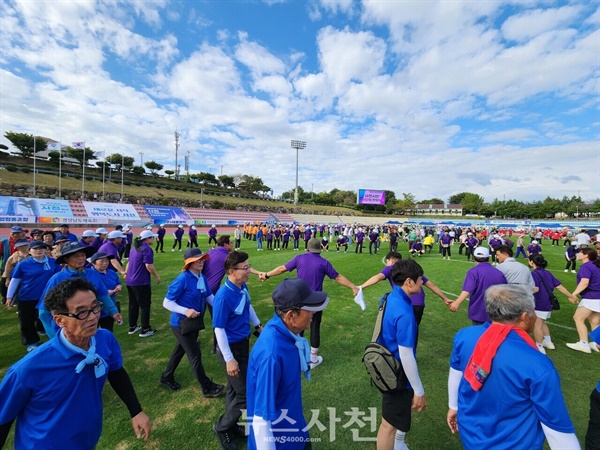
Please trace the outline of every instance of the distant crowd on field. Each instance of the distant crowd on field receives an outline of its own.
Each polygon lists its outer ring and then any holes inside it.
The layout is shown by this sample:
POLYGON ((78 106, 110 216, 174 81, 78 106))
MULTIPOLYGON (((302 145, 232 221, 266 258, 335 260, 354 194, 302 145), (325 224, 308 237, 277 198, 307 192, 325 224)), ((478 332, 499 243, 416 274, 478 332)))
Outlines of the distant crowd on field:
MULTIPOLYGON (((219 446, 226 450, 237 450, 239 441, 246 441, 248 449, 311 449, 310 426, 303 415, 301 379, 323 364, 321 332, 323 313, 331 301, 322 285, 326 276, 350 290, 358 307, 365 310, 364 290, 386 279, 392 291, 381 299, 374 337, 378 354, 388 354, 393 381, 381 384, 382 375, 373 380, 382 393, 381 420, 377 436, 377 450, 407 449, 406 436, 411 426, 411 412, 426 410, 427 402, 416 356, 419 330, 425 306, 424 286, 437 295, 452 314, 469 298, 467 314, 473 325, 457 333, 449 363, 447 423, 452 433, 458 433, 465 448, 542 448, 545 440, 552 449, 580 447, 562 393, 558 373, 545 351, 555 349, 546 321, 557 308, 556 289, 578 306, 574 320, 579 340, 565 346, 582 353, 600 352, 600 243, 584 230, 504 230, 466 227, 339 224, 245 224, 235 227, 232 235, 219 234, 216 224, 207 229, 208 252, 200 250, 197 227, 180 225, 174 230, 172 252, 183 252, 181 273, 171 280, 161 306, 171 312, 169 324, 176 343, 158 384, 174 392, 181 388, 174 375, 180 362, 186 355, 205 399, 225 396, 224 412, 212 426, 219 446), (453 301, 427 277, 416 259, 434 253, 449 261, 454 248, 474 265, 467 271, 460 294, 453 301), (386 245, 385 267, 358 286, 336 270, 322 252, 334 251, 377 254, 386 245), (252 274, 263 282, 295 270, 297 278, 286 278, 272 289, 274 316, 264 324, 253 307, 247 282, 252 274), (204 325, 205 310, 210 312, 213 331, 213 352, 221 364, 226 385, 215 383, 204 369, 198 337, 204 325), (570 293, 547 268, 542 246, 548 242, 565 248, 566 272, 576 272, 576 288, 570 293), (287 263, 261 272, 251 265, 247 245, 258 251, 296 251, 287 263), (398 252, 399 241, 408 243, 408 259, 398 252), (251 350, 249 340, 251 332, 259 337, 251 350), (526 264, 516 261, 522 253, 526 264), (491 407, 501 399, 502 408, 491 407), (241 423, 243 411, 249 422, 241 423), (309 329, 309 341, 302 336, 309 329)), ((102 429, 102 388, 107 380, 129 410, 137 438, 149 439, 151 426, 123 364, 120 346, 111 331, 125 321, 118 298, 123 280, 128 292, 127 333, 147 339, 157 333, 150 323, 151 281, 163 282, 154 264, 155 253, 164 253, 165 226, 149 227, 136 234, 129 225, 83 231, 80 237, 70 232, 68 223, 50 231, 13 226, 1 244, 3 303, 17 309, 21 338, 28 354, 8 370, 0 385, 0 448, 16 420, 15 448, 95 448, 102 429), (51 339, 40 345, 44 335, 51 339)), ((600 382, 590 396, 590 417, 585 448, 600 449, 600 382)))

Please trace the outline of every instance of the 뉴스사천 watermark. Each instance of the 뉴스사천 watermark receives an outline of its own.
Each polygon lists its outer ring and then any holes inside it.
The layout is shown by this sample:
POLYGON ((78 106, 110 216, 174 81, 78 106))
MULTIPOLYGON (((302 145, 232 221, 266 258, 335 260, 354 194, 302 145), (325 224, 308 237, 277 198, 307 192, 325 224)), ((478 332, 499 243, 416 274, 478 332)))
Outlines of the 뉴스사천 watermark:
MULTIPOLYGON (((270 424, 268 442, 320 442, 321 438, 311 438, 306 435, 312 427, 316 427, 320 432, 329 431, 329 441, 334 442, 337 437, 339 423, 343 432, 351 432, 353 442, 376 442, 377 422, 377 408, 371 406, 366 412, 354 406, 338 416, 337 408, 327 407, 326 417, 321 416, 321 409, 311 409, 311 416, 304 427, 294 427, 297 421, 287 415, 288 409, 282 409, 279 417, 270 424), (365 436, 370 433, 376 435, 365 436), (271 433, 277 433, 276 437, 271 433)), ((241 420, 238 424, 244 427, 247 435, 253 418, 248 418, 247 410, 243 409, 241 420)))

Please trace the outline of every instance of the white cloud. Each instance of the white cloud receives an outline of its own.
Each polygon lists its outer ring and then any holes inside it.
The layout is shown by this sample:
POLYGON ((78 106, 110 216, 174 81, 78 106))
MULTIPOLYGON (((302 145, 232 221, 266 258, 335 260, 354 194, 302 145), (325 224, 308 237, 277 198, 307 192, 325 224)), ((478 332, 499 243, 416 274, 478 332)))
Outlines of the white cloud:
POLYGON ((543 33, 565 27, 570 25, 575 18, 582 12, 580 7, 568 5, 559 8, 551 9, 539 9, 526 11, 522 14, 511 16, 505 21, 501 28, 504 37, 509 40, 516 41, 524 41, 543 33))

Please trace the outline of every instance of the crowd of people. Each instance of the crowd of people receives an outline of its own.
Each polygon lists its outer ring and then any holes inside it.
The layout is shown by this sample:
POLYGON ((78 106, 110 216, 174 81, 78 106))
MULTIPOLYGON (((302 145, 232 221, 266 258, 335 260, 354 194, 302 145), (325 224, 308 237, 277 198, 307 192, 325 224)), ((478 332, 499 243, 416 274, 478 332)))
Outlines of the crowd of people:
MULTIPOLYGON (((197 228, 190 225, 181 274, 170 282, 162 306, 171 313, 169 324, 176 343, 158 383, 173 392, 181 388, 174 375, 185 355, 205 398, 225 397, 224 412, 212 426, 220 447, 226 450, 236 450, 238 440, 247 440, 249 449, 312 448, 302 408, 301 375, 310 380, 310 373, 323 363, 321 333, 323 311, 331 301, 322 286, 326 276, 352 291, 355 304, 365 310, 363 290, 387 279, 391 286, 378 340, 400 363, 397 389, 382 392, 381 422, 376 439, 378 450, 407 449, 405 438, 411 427, 411 411, 425 411, 427 402, 416 359, 419 331, 425 307, 425 286, 437 296, 451 312, 457 312, 464 301, 470 299, 467 314, 473 325, 455 335, 448 382, 449 408, 447 420, 451 433, 458 433, 465 448, 541 448, 545 439, 552 449, 579 447, 552 361, 543 355, 556 348, 545 321, 552 315, 554 288, 578 305, 574 318, 579 340, 566 346, 582 353, 600 352, 600 258, 600 242, 593 242, 586 232, 556 235, 534 230, 526 246, 526 234, 503 230, 439 227, 433 228, 349 225, 345 226, 245 224, 235 228, 233 235, 219 234, 215 224, 207 230, 208 252, 199 249, 197 228), (453 301, 427 277, 416 259, 431 254, 436 244, 442 259, 451 260, 453 247, 475 265, 467 271, 460 294, 453 301), (323 255, 332 241, 337 251, 360 253, 368 241, 370 254, 376 254, 386 242, 389 246, 384 269, 357 285, 338 272, 323 255), (295 278, 284 278, 271 292, 275 313, 264 326, 253 307, 247 282, 252 274, 264 282, 288 272, 295 272, 295 278), (543 239, 565 247, 566 271, 576 271, 577 287, 570 293, 548 269, 543 252, 543 239), (213 349, 223 369, 226 385, 218 384, 205 372, 198 337, 208 310, 213 328, 213 349), (287 263, 262 272, 251 266, 246 240, 256 244, 256 250, 298 251, 287 263), (501 408, 492 408, 500 387, 509 385, 501 408), (299 426, 291 430, 280 419, 283 410, 299 426), (396 250, 403 240, 409 247, 407 259, 396 250), (249 428, 239 425, 244 409, 249 420, 249 428), (251 331, 259 337, 252 350, 248 341, 251 331), (527 264, 517 261, 521 247, 527 264), (303 338, 304 330, 310 330, 309 341, 303 338)), ((1 243, 3 300, 7 307, 17 307, 21 340, 29 354, 10 368, 0 384, 0 447, 16 419, 15 448, 94 448, 100 436, 102 416, 101 390, 107 379, 129 410, 136 436, 147 440, 151 431, 150 419, 144 413, 123 363, 119 345, 111 332, 125 321, 117 297, 124 281, 128 294, 128 333, 145 339, 156 334, 149 321, 152 298, 151 280, 162 281, 154 263, 155 252, 163 252, 165 226, 149 227, 135 236, 129 225, 84 231, 79 238, 64 224, 52 232, 15 226, 1 243), (52 339, 40 346, 43 334, 52 339), (85 412, 77 401, 85 398, 85 412), (30 380, 42 375, 41 383, 30 380)), ((600 382, 590 398, 590 419, 585 448, 600 449, 600 382)), ((182 250, 186 226, 180 225, 174 232, 173 252, 182 250)))

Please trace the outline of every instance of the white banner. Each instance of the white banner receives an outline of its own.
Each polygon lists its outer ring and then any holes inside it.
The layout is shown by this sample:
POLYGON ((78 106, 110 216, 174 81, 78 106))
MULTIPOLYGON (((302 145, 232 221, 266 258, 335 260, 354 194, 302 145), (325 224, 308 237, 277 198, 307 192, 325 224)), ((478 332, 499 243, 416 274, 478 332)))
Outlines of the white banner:
POLYGON ((105 203, 99 202, 92 202, 84 201, 82 202, 89 217, 103 218, 107 218, 115 220, 140 220, 140 219, 134 207, 130 204, 105 203))
POLYGON ((26 223, 35 223, 36 221, 36 217, 34 216, 0 216, 0 223, 10 223, 16 225, 26 223))

